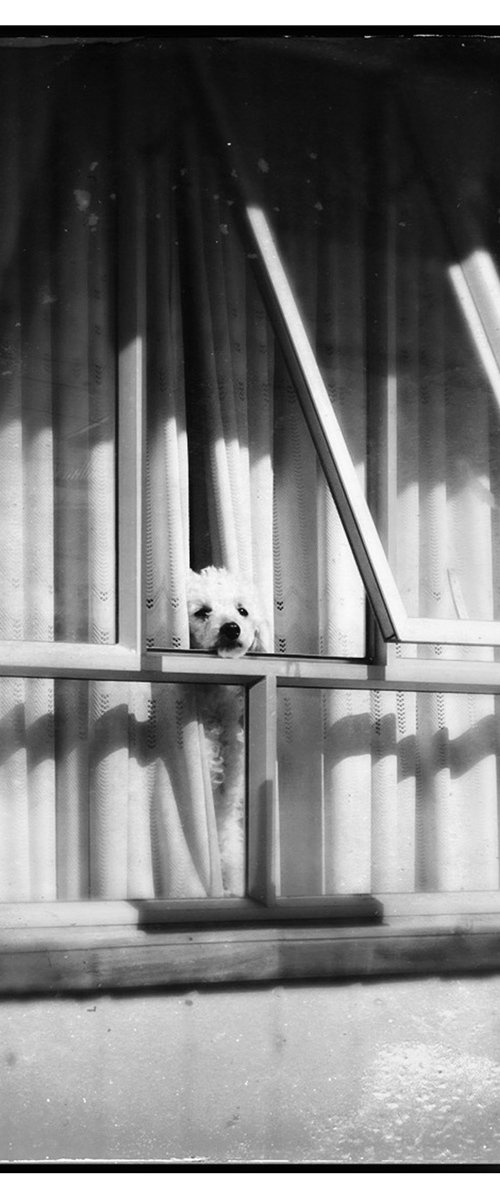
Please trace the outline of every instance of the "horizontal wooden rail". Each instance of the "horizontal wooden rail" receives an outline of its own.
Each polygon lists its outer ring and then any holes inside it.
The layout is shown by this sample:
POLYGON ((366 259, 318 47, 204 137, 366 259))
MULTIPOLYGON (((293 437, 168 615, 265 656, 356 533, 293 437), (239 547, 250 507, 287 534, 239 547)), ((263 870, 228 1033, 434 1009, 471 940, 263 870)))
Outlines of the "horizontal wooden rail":
POLYGON ((74 674, 76 678, 81 675, 112 678, 114 674, 125 674, 139 671, 141 664, 141 657, 138 651, 123 645, 106 645, 86 643, 11 641, 0 641, 0 675, 52 676, 74 674))
POLYGON ((477 891, 463 892, 419 892, 283 897, 266 904, 250 898, 208 898, 167 900, 163 899, 83 900, 78 901, 0 902, 0 929, 15 931, 75 929, 121 927, 143 929, 162 926, 174 927, 221 924, 287 921, 320 921, 347 926, 358 922, 367 923, 387 921, 397 918, 412 921, 449 919, 462 924, 478 917, 490 921, 500 922, 500 891, 477 891))
POLYGON ((235 660, 222 659, 205 652, 193 651, 149 652, 141 657, 120 647, 89 649, 60 646, 54 654, 36 653, 30 663, 24 653, 13 654, 11 662, 0 665, 0 677, 43 678, 65 678, 153 683, 214 684, 252 687, 263 680, 274 680, 278 687, 304 687, 375 691, 442 692, 499 694, 500 690, 500 662, 437 658, 433 659, 401 658, 391 655, 387 666, 340 659, 270 655, 251 655, 235 660))
POLYGON ((5 930, 108 928, 121 926, 139 928, 166 925, 171 926, 223 924, 274 921, 323 920, 336 923, 368 922, 382 919, 383 909, 380 900, 368 895, 343 895, 337 896, 313 896, 280 898, 267 905, 254 899, 210 898, 166 900, 101 900, 26 902, 0 902, 0 929, 5 930))

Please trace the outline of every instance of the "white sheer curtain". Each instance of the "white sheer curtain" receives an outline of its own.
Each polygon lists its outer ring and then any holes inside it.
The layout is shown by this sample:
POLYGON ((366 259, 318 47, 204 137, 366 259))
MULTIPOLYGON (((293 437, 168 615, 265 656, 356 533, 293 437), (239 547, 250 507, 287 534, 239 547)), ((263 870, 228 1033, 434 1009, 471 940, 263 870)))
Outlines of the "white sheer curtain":
MULTIPOLYGON (((83 79, 63 67, 54 88, 53 57, 4 55, 1 74, 2 220, 1 253, 1 414, 0 631, 6 640, 113 642, 115 638, 114 439, 115 355, 111 335, 114 323, 111 279, 112 186, 107 165, 110 116, 101 77, 82 98, 83 79)), ((84 765, 76 750, 85 723, 80 702, 56 707, 54 682, 47 680, 2 679, 0 694, 2 745, 0 774, 0 896, 4 899, 53 898, 57 893, 86 894, 88 871, 83 848, 88 844, 88 801, 83 799, 84 765)), ((74 698, 76 685, 67 685, 67 699, 74 698)))
MULTIPOLYGON (((1 415, 0 628, 3 639, 62 640, 111 645, 116 640, 115 317, 114 313, 116 180, 112 174, 113 91, 103 59, 54 68, 54 57, 8 56, 0 81, 2 96, 3 213, 1 303, 1 415)), ((0 690, 0 898, 13 900, 100 897, 221 894, 222 886, 212 795, 194 694, 185 689, 68 680, 2 679, 0 690)), ((183 581, 187 562, 172 535, 179 526, 188 535, 187 511, 176 525, 177 510, 183 506, 181 465, 172 479, 173 462, 182 460, 182 441, 168 411, 164 426, 166 456, 160 476, 149 475, 156 506, 167 495, 163 511, 171 570, 183 581)), ((160 349, 172 370, 172 348, 182 362, 182 345, 174 326, 180 310, 158 273, 157 287, 173 330, 160 349)), ((178 611, 179 645, 187 635, 185 607, 178 611)), ((183 389, 177 382, 170 399, 183 410, 183 389)), ((169 585, 169 621, 175 611, 174 588, 169 585)), ((168 222, 163 227, 166 241, 172 236, 168 222)))

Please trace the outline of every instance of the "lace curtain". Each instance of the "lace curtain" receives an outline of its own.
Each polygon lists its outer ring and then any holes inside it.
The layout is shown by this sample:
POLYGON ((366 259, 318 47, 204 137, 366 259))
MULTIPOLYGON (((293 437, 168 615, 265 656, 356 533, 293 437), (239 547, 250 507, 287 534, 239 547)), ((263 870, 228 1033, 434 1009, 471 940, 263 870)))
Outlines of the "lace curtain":
MULTIPOLYGON (((202 146, 191 132, 175 153, 168 143, 142 156, 147 198, 147 634, 150 647, 188 647, 185 570, 212 562, 251 576, 259 591, 277 653, 365 655, 365 600, 363 588, 265 312, 229 201, 202 146)), ((1 73, 4 185, 1 248, 1 425, 0 616, 2 637, 113 643, 116 638, 115 452, 116 448, 114 302, 117 185, 112 152, 116 130, 112 72, 102 59, 47 75, 36 57, 1 73)), ((7 679, 0 686, 0 899, 221 895, 222 879, 214 801, 196 689, 171 685, 7 679)), ((498 887, 496 706, 490 698, 284 689, 280 696, 279 796, 282 882, 286 893, 498 887)), ((441 269, 419 227, 399 246, 398 356, 401 422, 395 515, 398 577, 409 607, 438 594, 438 614, 450 614, 450 570, 458 572, 464 545, 474 554, 474 572, 466 572, 465 602, 488 617, 496 576, 495 428, 487 394, 470 353, 457 369, 457 331, 434 277, 441 269), (453 447, 457 430, 464 379, 475 400, 459 455, 453 447)), ((269 127, 265 87, 248 141, 324 375, 363 485, 367 469, 370 381, 365 372, 367 330, 364 292, 367 268, 365 101, 352 85, 336 116, 320 130, 301 119, 297 96, 285 122, 269 127)), ((411 211, 409 195, 397 202, 411 211)))

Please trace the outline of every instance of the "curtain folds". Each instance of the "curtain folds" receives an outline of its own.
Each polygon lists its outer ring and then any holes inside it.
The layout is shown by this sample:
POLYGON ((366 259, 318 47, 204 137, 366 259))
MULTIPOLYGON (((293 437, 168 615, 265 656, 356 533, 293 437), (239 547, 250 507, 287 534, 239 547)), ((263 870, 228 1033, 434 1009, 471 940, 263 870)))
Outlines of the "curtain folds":
MULTIPOLYGON (((256 585, 275 653, 365 657, 366 595, 236 227, 235 211, 203 146, 188 124, 186 138, 144 154, 147 248, 146 603, 149 647, 187 649, 186 575, 189 566, 222 565, 256 585)), ((116 376, 115 313, 117 176, 113 165, 114 95, 102 63, 76 81, 70 70, 46 77, 35 56, 26 79, 26 60, 0 75, 3 172, 0 302, 0 637, 113 644, 116 639, 116 376)), ((0 687, 0 900, 221 896, 224 890, 216 811, 199 690, 188 685, 4 679, 0 687)), ((498 717, 492 697, 280 688, 278 773, 282 888, 289 895, 384 891, 494 889, 498 881, 498 717)), ((408 610, 422 615, 492 617, 498 596, 498 434, 488 393, 450 296, 440 241, 412 172, 397 183, 394 329, 397 385, 396 481, 391 498, 396 573, 408 610)), ((282 138, 265 124, 265 94, 248 140, 264 194, 328 389, 363 486, 367 487, 374 426, 366 358, 369 335, 365 291, 370 266, 365 159, 367 112, 361 88, 352 85, 322 129, 309 125, 303 140, 296 96, 282 138)))

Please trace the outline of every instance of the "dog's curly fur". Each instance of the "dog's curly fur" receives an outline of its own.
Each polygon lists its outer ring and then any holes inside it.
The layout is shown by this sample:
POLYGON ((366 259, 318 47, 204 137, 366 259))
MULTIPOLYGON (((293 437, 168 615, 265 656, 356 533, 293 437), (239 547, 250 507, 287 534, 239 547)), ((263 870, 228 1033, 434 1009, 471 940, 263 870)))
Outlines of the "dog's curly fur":
POLYGON ((245 892, 245 741, 244 734, 245 700, 243 689, 235 686, 201 685, 198 690, 198 711, 203 727, 205 744, 213 796, 224 894, 230 896, 243 896, 245 892))
MULTIPOLYGON (((230 685, 202 685, 199 690, 200 713, 204 728, 215 806, 224 892, 228 895, 243 895, 245 890, 245 840, 244 689, 230 685)), ((238 658, 250 651, 265 650, 264 625, 254 590, 251 585, 236 579, 226 569, 208 566, 199 573, 190 570, 187 590, 191 647, 214 653, 223 658, 238 658)))
POLYGON ((187 593, 191 646, 216 653, 222 657, 240 657, 251 651, 263 651, 265 647, 264 624, 253 587, 245 581, 238 580, 224 568, 209 566, 197 574, 193 570, 189 574, 187 593))

